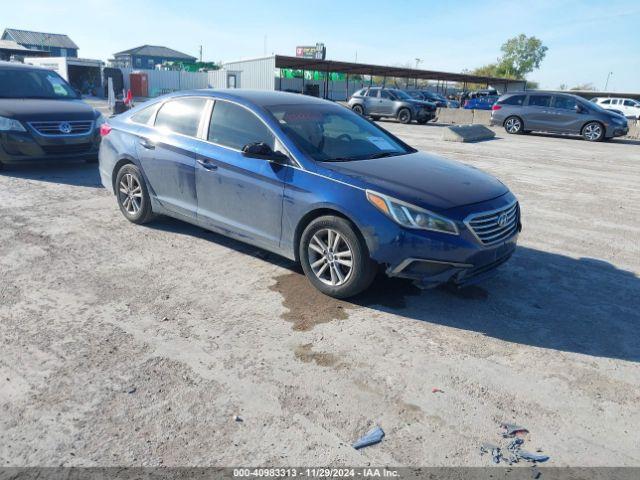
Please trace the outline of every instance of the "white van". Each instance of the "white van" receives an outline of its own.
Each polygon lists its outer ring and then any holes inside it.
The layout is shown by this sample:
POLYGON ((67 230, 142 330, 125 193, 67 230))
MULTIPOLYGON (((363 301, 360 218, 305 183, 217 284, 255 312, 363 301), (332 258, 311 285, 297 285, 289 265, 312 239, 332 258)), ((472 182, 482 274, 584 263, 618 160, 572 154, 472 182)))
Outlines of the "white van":
POLYGON ((606 109, 621 111, 627 118, 640 119, 640 102, 636 100, 628 98, 597 97, 596 97, 591 100, 593 102, 601 106, 606 109))

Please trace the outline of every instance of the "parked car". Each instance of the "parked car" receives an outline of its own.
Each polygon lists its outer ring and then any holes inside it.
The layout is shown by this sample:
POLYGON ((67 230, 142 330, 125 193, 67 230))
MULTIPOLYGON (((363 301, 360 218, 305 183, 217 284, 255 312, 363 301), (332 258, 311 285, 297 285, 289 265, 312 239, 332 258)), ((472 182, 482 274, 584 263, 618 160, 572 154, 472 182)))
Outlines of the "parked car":
POLYGON ((52 70, 11 62, 0 62, 0 167, 5 164, 39 161, 74 160, 96 161, 100 142, 99 127, 104 120, 103 115, 81 100, 78 94, 65 80, 52 70))
POLYGON ((484 110, 491 110, 493 106, 499 97, 492 95, 484 95, 482 96, 476 96, 469 99, 465 101, 463 108, 467 109, 484 110))
POLYGON ((635 119, 640 119, 640 102, 636 100, 628 98, 595 97, 590 101, 605 109, 622 113, 625 117, 635 119))
POLYGON ((349 107, 355 112, 361 115, 371 116, 375 120, 385 117, 395 118, 402 123, 409 123, 415 121, 420 124, 424 124, 435 117, 436 107, 434 103, 419 100, 412 97, 402 90, 389 88, 377 87, 368 87, 360 90, 354 93, 348 102, 349 107))
POLYGON ((460 104, 456 100, 448 99, 441 95, 430 91, 424 90, 408 90, 405 92, 414 98, 421 100, 427 101, 435 104, 439 108, 459 108, 460 104))
POLYGON ((114 194, 124 218, 139 224, 149 221, 154 213, 172 216, 300 262, 311 284, 326 294, 344 299, 366 289, 381 266, 389 276, 410 278, 427 287, 449 282, 460 286, 481 280, 512 255, 521 226, 518 201, 503 183, 477 169, 416 150, 398 138, 349 109, 329 101, 282 92, 239 90, 203 90, 174 93, 112 118, 101 127, 100 174, 104 186, 114 194))
POLYGON ((606 110, 597 104, 571 94, 552 92, 535 91, 504 94, 493 107, 491 118, 491 125, 503 125, 506 131, 511 134, 526 133, 532 131, 543 131, 547 132, 582 135, 587 141, 599 141, 610 138, 627 135, 628 127, 626 119, 620 115, 606 110))

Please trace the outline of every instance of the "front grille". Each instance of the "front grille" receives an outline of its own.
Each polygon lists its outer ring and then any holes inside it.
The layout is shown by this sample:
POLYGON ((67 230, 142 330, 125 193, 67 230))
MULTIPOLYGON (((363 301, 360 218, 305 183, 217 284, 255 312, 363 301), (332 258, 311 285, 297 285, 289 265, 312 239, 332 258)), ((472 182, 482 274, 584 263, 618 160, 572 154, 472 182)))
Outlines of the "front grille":
POLYGON ((502 209, 489 212, 483 212, 470 215, 465 221, 465 223, 480 242, 484 245, 491 245, 505 240, 512 236, 518 229, 519 217, 519 206, 517 202, 514 203, 502 209))
POLYGON ((29 124, 39 135, 49 136, 82 135, 92 133, 94 122, 90 120, 82 120, 80 121, 45 121, 29 122, 29 124))
POLYGON ((90 143, 82 143, 80 144, 56 145, 49 145, 41 147, 46 154, 53 155, 63 155, 84 153, 89 151, 93 145, 90 143))

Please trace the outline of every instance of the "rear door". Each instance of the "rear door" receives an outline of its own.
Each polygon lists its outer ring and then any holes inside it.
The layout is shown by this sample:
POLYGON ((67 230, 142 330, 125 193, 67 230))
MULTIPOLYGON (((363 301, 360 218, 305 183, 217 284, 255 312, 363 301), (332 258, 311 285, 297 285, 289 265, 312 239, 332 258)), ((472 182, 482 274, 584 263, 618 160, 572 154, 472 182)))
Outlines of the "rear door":
POLYGON ((374 89, 369 89, 365 98, 365 113, 370 114, 380 114, 380 102, 379 95, 380 89, 376 88, 374 89))
POLYGON ((530 94, 528 100, 528 104, 523 110, 524 121, 528 129, 535 130, 553 130, 554 126, 553 117, 551 111, 551 105, 552 95, 548 94, 530 94))
POLYGON ((196 150, 198 145, 197 135, 204 120, 204 113, 207 99, 199 97, 183 97, 166 101, 157 111, 153 127, 145 126, 140 129, 137 150, 144 174, 153 194, 167 210, 191 218, 195 218, 197 206, 195 179, 196 150))
POLYGON ((202 142, 198 152, 195 174, 198 203, 197 215, 200 222, 214 228, 231 234, 240 239, 266 248, 279 246, 281 231, 282 209, 285 176, 290 169, 283 165, 266 160, 246 157, 242 154, 242 148, 246 145, 257 142, 264 142, 275 150, 283 150, 273 133, 259 117, 244 106, 225 100, 216 100, 211 113, 206 140, 202 142))

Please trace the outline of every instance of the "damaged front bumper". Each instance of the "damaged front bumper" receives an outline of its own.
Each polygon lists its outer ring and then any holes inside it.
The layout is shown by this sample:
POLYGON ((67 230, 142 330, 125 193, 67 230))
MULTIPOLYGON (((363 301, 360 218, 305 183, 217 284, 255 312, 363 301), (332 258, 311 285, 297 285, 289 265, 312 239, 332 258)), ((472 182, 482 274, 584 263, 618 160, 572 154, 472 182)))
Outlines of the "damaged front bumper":
POLYGON ((396 265, 388 268, 386 272, 389 277, 407 278, 415 281, 420 288, 433 288, 442 284, 451 284, 457 287, 463 287, 483 281, 493 276, 499 266, 509 260, 516 248, 516 235, 507 242, 489 251, 485 251, 471 259, 469 263, 452 262, 420 258, 408 258, 396 265))

